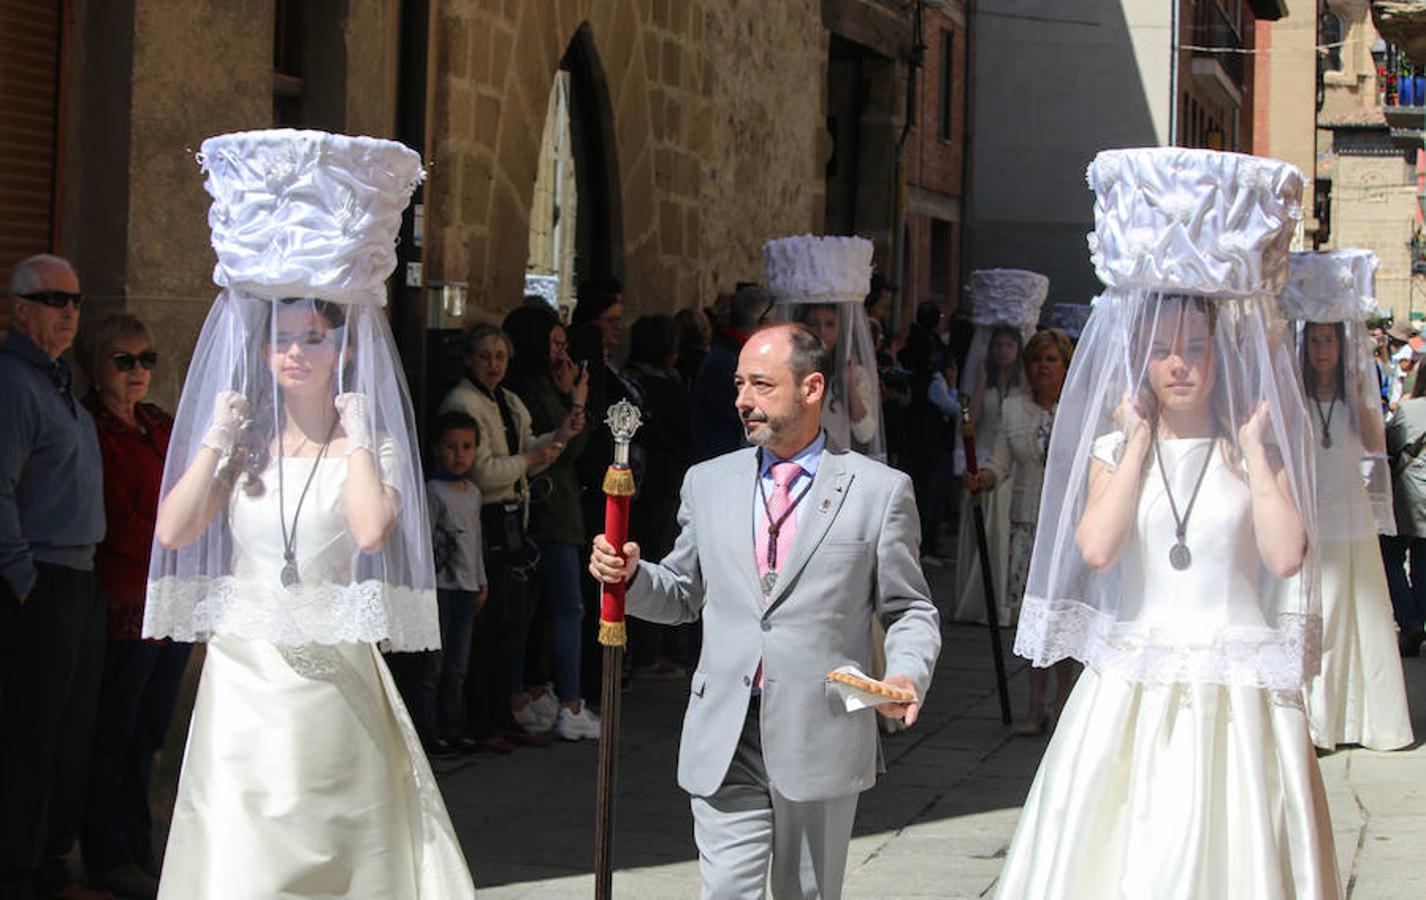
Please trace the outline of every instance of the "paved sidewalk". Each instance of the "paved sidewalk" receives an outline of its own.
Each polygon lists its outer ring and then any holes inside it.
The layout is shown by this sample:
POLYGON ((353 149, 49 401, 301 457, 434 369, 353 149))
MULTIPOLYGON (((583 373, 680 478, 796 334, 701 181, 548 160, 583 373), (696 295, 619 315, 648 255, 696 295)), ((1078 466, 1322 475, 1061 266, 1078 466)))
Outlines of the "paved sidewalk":
MULTIPOLYGON (((884 740, 888 772, 860 801, 848 865, 847 898, 990 897, 1023 801, 1047 740, 1015 738, 1000 723, 991 670, 989 642, 985 628, 947 624, 940 663, 923 718, 912 730, 884 740)), ((582 742, 440 765, 440 782, 483 898, 592 897, 595 744, 582 742)), ((693 898, 698 896, 697 858, 687 800, 675 783, 674 766, 687 682, 639 682, 625 699, 617 818, 615 895, 621 898, 693 898)), ((1412 750, 1386 754, 1350 749, 1322 758, 1344 884, 1353 900, 1426 895, 1426 751, 1419 742, 1412 750)), ((1405 660, 1416 734, 1426 737, 1426 659, 1405 660)), ((1018 711, 1026 691, 1025 663, 1007 652, 1013 697, 1018 711)))

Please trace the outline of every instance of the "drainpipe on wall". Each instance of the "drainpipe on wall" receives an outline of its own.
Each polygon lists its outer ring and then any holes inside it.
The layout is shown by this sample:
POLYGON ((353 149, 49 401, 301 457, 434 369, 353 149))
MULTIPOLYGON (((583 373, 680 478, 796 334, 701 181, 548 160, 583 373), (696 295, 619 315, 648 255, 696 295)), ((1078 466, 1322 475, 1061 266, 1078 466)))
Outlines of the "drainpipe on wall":
POLYGON ((889 345, 900 329, 902 318, 902 307, 905 294, 908 187, 906 165, 907 147, 916 100, 916 78, 924 57, 923 24, 924 0, 917 0, 914 14, 913 43, 907 62, 907 99, 902 130, 897 145, 893 175, 893 192, 895 199, 892 216, 892 269, 894 286, 890 334, 885 337, 889 345))
MULTIPOLYGON (((961 220, 958 235, 958 288, 963 288, 968 271, 968 238, 971 204, 974 136, 973 119, 973 102, 975 78, 974 53, 974 20, 977 0, 966 0, 964 5, 965 25, 965 71, 963 81, 963 118, 961 192, 960 202, 961 220)), ((957 290, 956 307, 960 307, 961 291, 957 290)))
POLYGON ((1170 66, 1168 139, 1167 144, 1175 147, 1178 142, 1178 106, 1180 67, 1180 17, 1182 0, 1175 0, 1171 4, 1171 20, 1169 32, 1170 44, 1170 66))

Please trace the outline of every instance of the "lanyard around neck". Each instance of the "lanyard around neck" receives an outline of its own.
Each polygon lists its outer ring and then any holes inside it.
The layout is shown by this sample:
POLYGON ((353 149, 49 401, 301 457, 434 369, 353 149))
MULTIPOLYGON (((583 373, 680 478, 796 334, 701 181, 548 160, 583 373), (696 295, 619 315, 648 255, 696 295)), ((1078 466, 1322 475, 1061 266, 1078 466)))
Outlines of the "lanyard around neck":
POLYGON ((763 475, 761 474, 762 450, 758 450, 759 467, 758 486, 761 500, 768 523, 767 567, 770 573, 777 570, 778 556, 777 544, 782 526, 793 513, 796 508, 811 490, 813 478, 809 477, 808 483, 789 503, 786 509, 774 519, 771 513, 769 501, 765 488, 763 475))

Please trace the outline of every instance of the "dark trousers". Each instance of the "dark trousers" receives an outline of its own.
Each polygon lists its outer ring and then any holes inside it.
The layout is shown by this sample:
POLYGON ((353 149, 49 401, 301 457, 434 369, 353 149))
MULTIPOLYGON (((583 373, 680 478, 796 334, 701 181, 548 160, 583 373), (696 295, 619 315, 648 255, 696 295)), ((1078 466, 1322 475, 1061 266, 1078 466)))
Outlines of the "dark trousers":
POLYGON ((107 642, 91 765, 87 806, 82 838, 85 866, 94 876, 123 865, 151 863, 154 859, 149 801, 149 784, 155 756, 163 743, 192 645, 167 641, 113 640, 107 642))
POLYGON ((1379 538, 1394 615, 1398 625, 1403 632, 1410 632, 1421 628, 1426 620, 1426 538, 1399 535, 1393 536, 1381 535, 1379 538))
POLYGON ((439 737, 453 740, 466 734, 466 685, 476 613, 474 592, 439 588, 437 594, 442 648, 437 651, 391 655, 402 672, 400 680, 416 730, 424 742, 439 737))
POLYGON ((83 815, 98 696, 105 651, 106 611, 94 573, 39 563, 38 577, 23 606, 8 587, 0 587, 0 734, 0 899, 23 900, 68 884, 63 858, 78 837, 83 815))
POLYGON ((947 508, 947 499, 951 493, 951 483, 953 475, 953 455, 949 448, 931 447, 909 450, 906 455, 907 471, 913 482, 915 498, 921 525, 921 551, 923 555, 937 555, 939 536, 947 508))
POLYGON ((519 567, 509 565, 504 554, 493 552, 486 554, 486 568, 489 584, 488 600, 474 622, 466 687, 467 709, 469 720, 467 731, 472 737, 481 738, 490 736, 500 729, 516 729, 511 710, 513 685, 510 678, 513 635, 518 623, 525 621, 532 586, 528 580, 530 573, 519 567))

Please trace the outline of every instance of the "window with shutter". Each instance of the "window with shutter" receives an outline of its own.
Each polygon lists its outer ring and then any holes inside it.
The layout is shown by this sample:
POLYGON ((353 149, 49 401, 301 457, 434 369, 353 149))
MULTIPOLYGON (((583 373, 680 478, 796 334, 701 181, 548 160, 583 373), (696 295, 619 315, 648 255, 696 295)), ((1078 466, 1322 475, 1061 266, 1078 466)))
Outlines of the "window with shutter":
MULTIPOLYGON (((61 80, 64 0, 0 0, 0 278, 6 284, 13 264, 32 254, 52 251, 58 238, 57 199, 60 164, 59 118, 62 99, 61 80)), ((9 302, 5 302, 0 316, 8 320, 9 302)))

